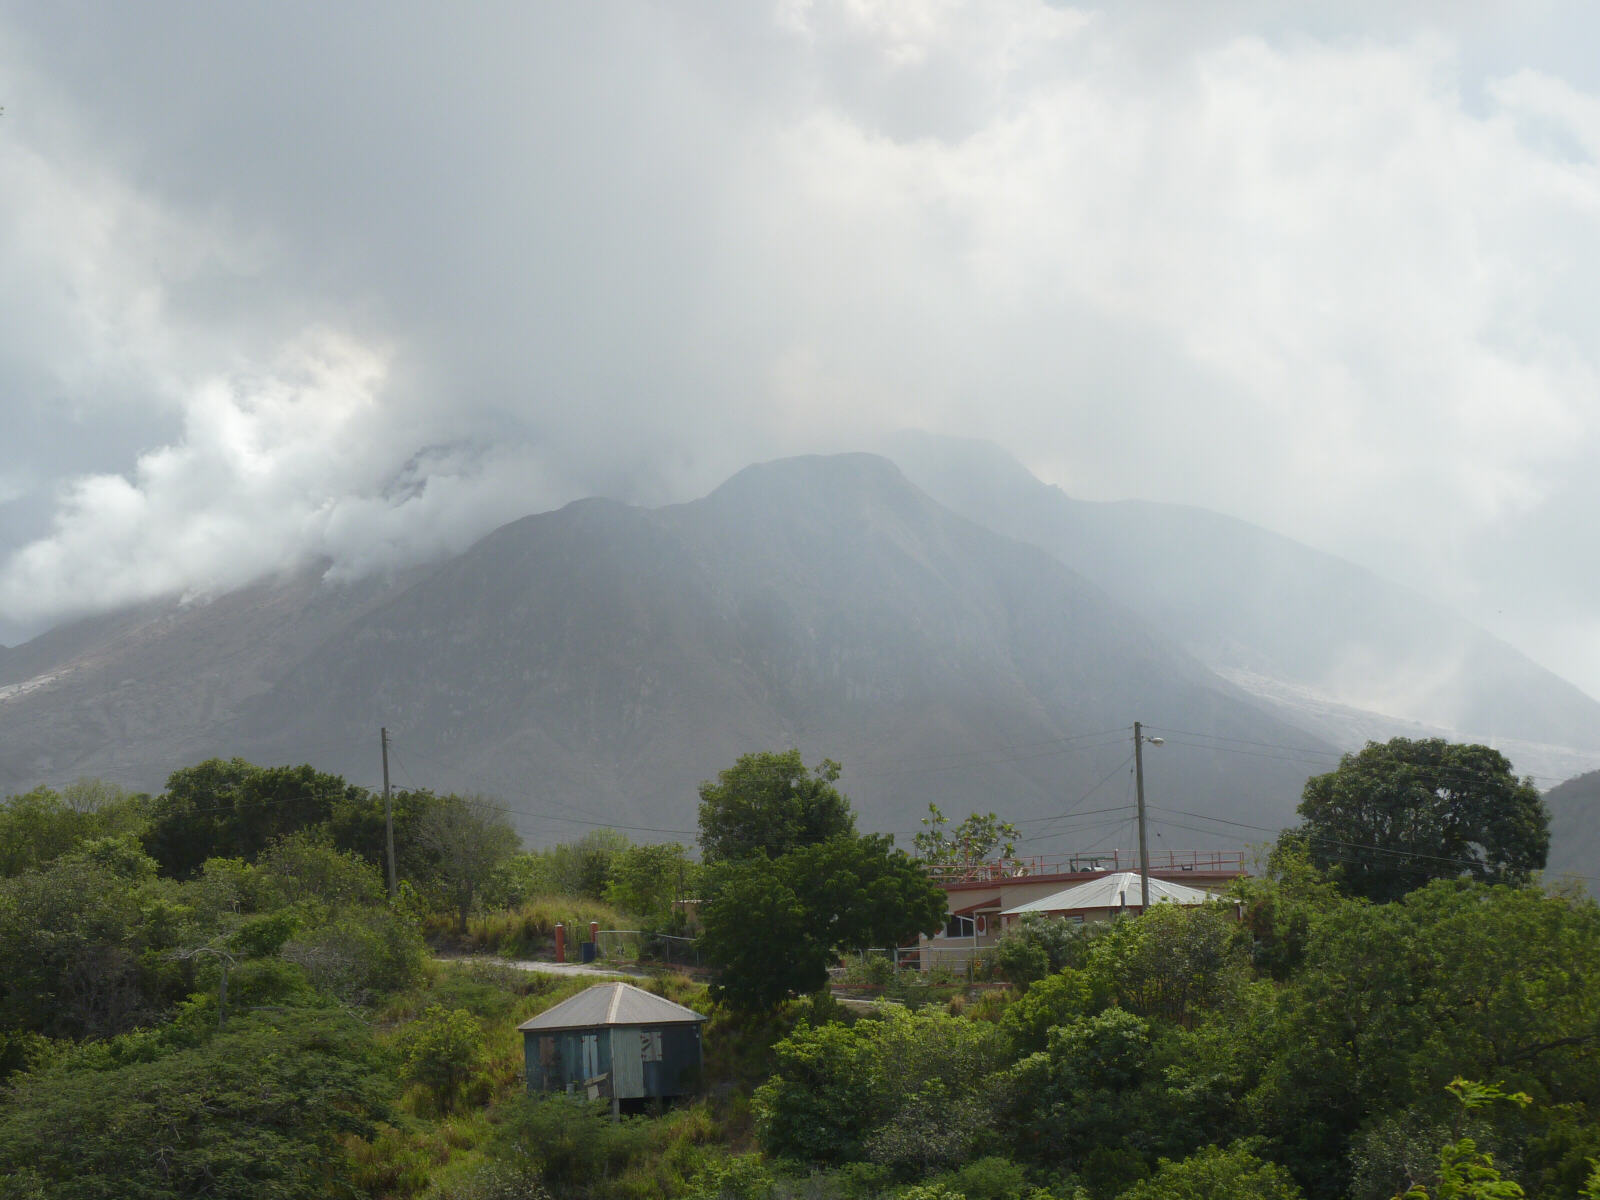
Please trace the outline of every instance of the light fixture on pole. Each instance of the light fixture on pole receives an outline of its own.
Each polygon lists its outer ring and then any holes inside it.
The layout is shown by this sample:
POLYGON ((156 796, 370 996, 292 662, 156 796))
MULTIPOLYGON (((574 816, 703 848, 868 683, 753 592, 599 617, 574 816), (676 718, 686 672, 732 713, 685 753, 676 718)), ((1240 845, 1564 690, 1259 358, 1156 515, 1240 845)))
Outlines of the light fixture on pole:
POLYGON ((1149 899, 1149 861, 1147 845, 1145 805, 1142 764, 1142 744, 1147 742, 1153 746, 1164 745, 1164 739, 1157 737, 1145 737, 1142 733, 1142 724, 1136 721, 1134 725, 1134 747, 1141 888, 1141 913, 1148 911, 1149 899))

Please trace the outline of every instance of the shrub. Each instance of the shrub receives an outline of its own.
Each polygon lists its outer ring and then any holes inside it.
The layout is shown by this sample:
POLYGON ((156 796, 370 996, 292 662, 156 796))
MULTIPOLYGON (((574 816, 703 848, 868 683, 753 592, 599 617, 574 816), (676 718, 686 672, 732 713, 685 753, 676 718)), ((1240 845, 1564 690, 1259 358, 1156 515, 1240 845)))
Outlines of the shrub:
POLYGON ((997 945, 987 956, 1006 979, 1024 990, 1033 982, 1068 967, 1079 967, 1083 965, 1100 930, 1095 927, 1038 914, 1027 914, 1005 931, 997 945))
POLYGON ((991 1124, 984 1083, 998 1063, 1003 1039, 993 1025, 968 1021, 932 1009, 913 1014, 897 1006, 880 1005, 881 1016, 847 1027, 835 1024, 814 1027, 803 1025, 774 1047, 775 1074, 755 1095, 758 1136, 768 1153, 804 1161, 834 1163, 865 1157, 897 1170, 920 1172, 961 1161, 991 1124))
POLYGON ((771 1172, 757 1155, 747 1156, 736 1156, 713 1160, 694 1176, 691 1190, 684 1200, 771 1200, 775 1191, 775 1181, 771 1172))
POLYGON ((415 980, 421 969, 426 951, 420 938, 408 922, 387 910, 351 908, 285 942, 281 950, 281 957, 302 967, 315 987, 347 1001, 365 1002, 375 994, 401 990, 415 980))
POLYGON ((378 869, 354 853, 337 851, 315 833, 303 831, 278 839, 260 857, 257 867, 286 904, 314 898, 330 905, 378 905, 384 901, 385 886, 378 869))
POLYGON ((644 1164, 655 1152, 655 1130, 650 1118, 628 1117, 613 1122, 606 1106, 564 1096, 518 1096, 497 1109, 503 1120, 490 1151, 494 1161, 524 1163, 555 1195, 591 1195, 596 1182, 619 1175, 630 1167, 644 1164))
POLYGON ((442 1138, 414 1130, 402 1130, 392 1126, 382 1126, 372 1140, 346 1139, 346 1151, 351 1161, 351 1183, 359 1193, 398 1200, 425 1192, 429 1188, 434 1168, 450 1160, 450 1148, 442 1138))
POLYGON ((1050 965, 1049 957, 1044 947, 1026 936, 1016 936, 1008 934, 1001 939, 994 952, 995 965, 1005 978, 1024 992, 1034 982, 1049 973, 1050 965))
POLYGON ((966 1200, 1011 1200, 1028 1194, 1027 1178, 1023 1167, 1008 1159, 998 1156, 986 1156, 966 1164, 944 1177, 943 1182, 966 1200))
POLYGON ((1260 1160, 1239 1145, 1225 1149, 1209 1146, 1179 1162, 1162 1160, 1154 1175, 1121 1193, 1118 1200, 1212 1200, 1216 1197, 1227 1197, 1231 1200, 1302 1200, 1302 1193, 1283 1167, 1260 1160))
POLYGON ((1044 1049, 1051 1029, 1065 1025, 1074 1019, 1092 1014, 1104 1006, 1104 1000, 1086 973, 1068 969, 1044 979, 1010 1004, 1000 1019, 1000 1025, 1011 1037, 1019 1051, 1030 1052, 1044 1049))
POLYGON ((448 1009, 435 1005, 429 1007, 420 1018, 403 1027, 396 1037, 404 1078, 427 1087, 439 1111, 450 1112, 486 1070, 489 1064, 484 1031, 478 1021, 465 1009, 448 1009))
POLYGON ((301 923, 301 913, 293 909, 282 909, 272 913, 247 918, 230 939, 231 947, 245 958, 262 958, 278 954, 301 923))
POLYGON ((524 1164, 495 1161, 481 1165, 463 1182, 442 1187, 438 1193, 439 1200, 548 1200, 551 1194, 541 1184, 536 1173, 524 1164))
POLYGON ((0 1116, 0 1179, 31 1171, 54 1200, 102 1200, 106 1197, 205 1196, 220 1200, 344 1194, 350 1165, 342 1144, 345 1137, 370 1138, 392 1114, 386 1102, 393 1083, 363 1026, 348 1016, 327 1011, 297 1010, 277 1024, 255 1013, 198 1046, 154 1051, 131 1061, 56 1065, 15 1077, 0 1116))
POLYGON ((863 953, 846 961, 839 983, 847 987, 869 987, 882 988, 893 982, 896 974, 895 964, 889 956, 879 953, 863 953))

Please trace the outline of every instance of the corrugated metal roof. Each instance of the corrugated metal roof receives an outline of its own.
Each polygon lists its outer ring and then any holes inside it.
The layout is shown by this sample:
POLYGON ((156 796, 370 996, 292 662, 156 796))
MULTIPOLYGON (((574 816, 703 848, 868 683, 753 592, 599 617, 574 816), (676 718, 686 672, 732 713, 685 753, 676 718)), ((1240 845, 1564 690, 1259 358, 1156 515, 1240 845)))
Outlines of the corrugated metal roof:
POLYGON ((1000 904, 1000 896, 994 896, 959 909, 950 910, 952 916, 963 916, 971 914, 975 911, 990 908, 998 908, 1000 904))
POLYGON ((556 1005, 519 1026, 519 1030, 554 1030, 618 1026, 685 1024, 706 1021, 706 1016, 627 983, 609 983, 594 986, 556 1005))
MULTIPOLYGON (((1068 888, 1037 900, 1006 910, 1003 915, 1010 916, 1031 913, 1065 912, 1140 906, 1143 900, 1139 872, 1118 872, 1068 888)), ((1200 889, 1150 877, 1150 904, 1167 903, 1183 905, 1198 905, 1213 899, 1210 894, 1200 889)))

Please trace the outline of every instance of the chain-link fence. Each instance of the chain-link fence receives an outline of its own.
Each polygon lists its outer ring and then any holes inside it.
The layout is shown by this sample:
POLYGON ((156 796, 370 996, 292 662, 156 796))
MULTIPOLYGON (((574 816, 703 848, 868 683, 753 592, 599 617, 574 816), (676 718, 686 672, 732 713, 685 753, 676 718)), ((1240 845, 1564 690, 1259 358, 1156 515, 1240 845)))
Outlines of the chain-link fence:
POLYGON ((596 937, 595 957, 597 961, 617 963, 655 962, 686 967, 697 967, 703 966, 698 939, 653 931, 599 930, 596 937))

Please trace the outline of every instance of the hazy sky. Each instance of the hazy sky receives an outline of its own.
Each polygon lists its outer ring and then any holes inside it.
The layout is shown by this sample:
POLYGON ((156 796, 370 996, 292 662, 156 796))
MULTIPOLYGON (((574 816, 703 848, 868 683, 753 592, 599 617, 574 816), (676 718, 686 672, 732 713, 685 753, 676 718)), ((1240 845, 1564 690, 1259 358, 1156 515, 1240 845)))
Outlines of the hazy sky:
POLYGON ((593 492, 649 503, 695 496, 752 459, 854 447, 906 425, 997 440, 1043 477, 1084 498, 1151 497, 1217 508, 1342 554, 1446 601, 1600 696, 1600 348, 1600 11, 1589 3, 1124 3, 1100 9, 1014 0, 636 4, 0 4, 0 641, 70 613, 159 594, 224 588, 307 554, 329 555, 343 574, 459 548, 501 521, 593 492))

